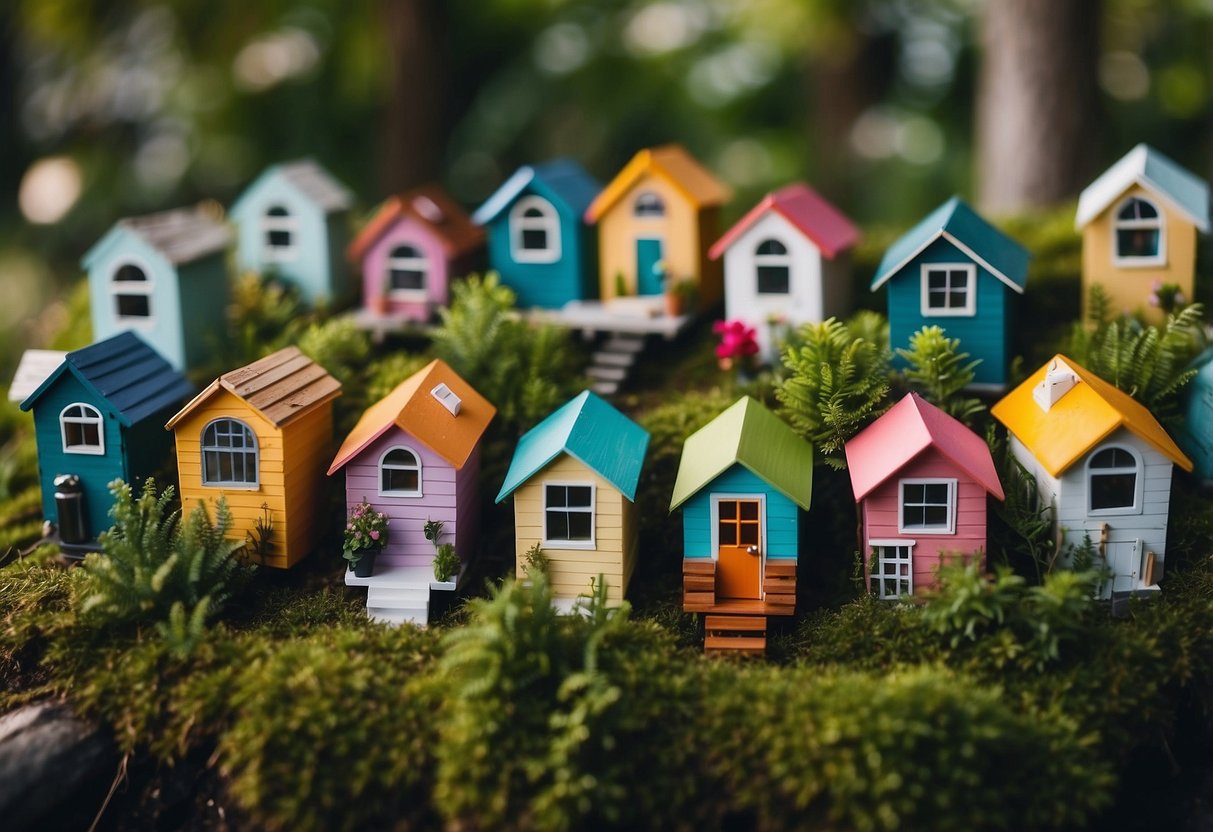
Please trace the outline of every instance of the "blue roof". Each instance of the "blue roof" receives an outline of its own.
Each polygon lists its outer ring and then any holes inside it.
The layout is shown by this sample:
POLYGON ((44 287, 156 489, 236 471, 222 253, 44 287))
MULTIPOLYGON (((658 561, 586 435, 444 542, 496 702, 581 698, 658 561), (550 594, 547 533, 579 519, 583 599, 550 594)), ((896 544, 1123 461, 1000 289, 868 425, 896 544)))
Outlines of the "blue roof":
POLYGON ((172 368, 166 359, 133 332, 124 332, 84 348, 68 353, 63 362, 20 406, 22 410, 29 410, 40 396, 65 373, 71 373, 83 385, 111 407, 124 427, 128 427, 171 406, 175 406, 193 394, 194 389, 182 373, 172 368))
POLYGON ((1030 256, 1028 251, 986 221, 962 200, 954 196, 916 225, 887 249, 871 285, 873 291, 877 289, 936 239, 943 236, 987 268, 1000 280, 1016 291, 1022 292, 1025 287, 1030 256))
POLYGON ((520 167, 473 215, 473 221, 480 225, 488 224, 510 205, 531 184, 545 196, 558 203, 560 208, 578 218, 582 217, 595 197, 603 187, 575 161, 568 159, 559 159, 537 165, 520 167))
POLYGON ((520 439, 496 502, 500 502, 561 453, 567 453, 607 480, 626 497, 633 502, 649 440, 649 433, 600 397, 587 390, 566 403, 520 439))
POLYGON ((1080 194, 1076 223, 1079 229, 1098 216, 1135 183, 1167 199, 1202 231, 1208 232, 1210 227, 1209 185, 1206 181, 1180 166, 1162 153, 1143 143, 1138 145, 1099 177, 1080 194))

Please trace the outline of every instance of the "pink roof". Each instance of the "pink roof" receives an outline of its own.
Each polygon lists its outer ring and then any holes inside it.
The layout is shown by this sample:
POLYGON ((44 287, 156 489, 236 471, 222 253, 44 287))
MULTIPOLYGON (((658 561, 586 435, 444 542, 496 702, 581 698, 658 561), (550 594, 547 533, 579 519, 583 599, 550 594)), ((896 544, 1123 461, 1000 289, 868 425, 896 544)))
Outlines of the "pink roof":
POLYGON ((878 419, 846 444, 845 451, 856 502, 860 501, 926 449, 933 447, 992 495, 1001 500, 1004 495, 988 446, 983 438, 915 393, 910 393, 878 419))
POLYGON ((810 239, 828 259, 832 259, 840 252, 852 247, 859 239, 860 231, 845 215, 804 183, 793 183, 767 195, 710 248, 709 257, 717 260, 732 243, 769 210, 777 212, 810 239))

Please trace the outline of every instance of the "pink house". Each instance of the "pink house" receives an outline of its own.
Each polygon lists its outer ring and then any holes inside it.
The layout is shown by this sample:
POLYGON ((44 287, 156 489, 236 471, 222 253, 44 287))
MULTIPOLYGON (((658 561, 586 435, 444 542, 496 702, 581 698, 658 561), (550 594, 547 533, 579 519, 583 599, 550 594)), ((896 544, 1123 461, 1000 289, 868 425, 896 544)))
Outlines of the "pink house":
POLYGON ((899 598, 936 586, 938 567, 945 554, 975 554, 983 560, 987 541, 987 494, 1001 500, 1005 497, 986 441, 952 417, 912 392, 845 445, 855 501, 861 505, 863 542, 871 560, 865 568, 870 589, 883 598, 899 598))

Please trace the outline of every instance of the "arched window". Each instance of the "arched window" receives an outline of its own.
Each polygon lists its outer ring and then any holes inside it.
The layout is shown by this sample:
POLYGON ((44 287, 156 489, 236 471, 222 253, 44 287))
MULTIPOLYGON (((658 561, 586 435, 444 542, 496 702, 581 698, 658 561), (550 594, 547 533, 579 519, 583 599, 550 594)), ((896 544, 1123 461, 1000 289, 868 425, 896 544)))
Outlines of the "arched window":
POLYGON ((419 456, 409 448, 395 447, 386 452, 380 460, 380 491, 381 495, 404 496, 422 496, 422 466, 419 456))
POLYGON ((662 217, 666 215, 664 202, 660 195, 653 192, 645 191, 638 194, 634 202, 633 209, 634 216, 639 217, 662 217))
POLYGON ((201 443, 202 465, 202 483, 209 486, 221 486, 256 487, 259 482, 259 463, 256 437, 247 425, 237 419, 221 418, 210 422, 203 430, 201 443))
POLYGON ((391 249, 386 265, 388 276, 388 292, 408 299, 425 296, 428 270, 428 261, 424 253, 417 247, 407 244, 402 244, 391 249))
POLYGON ((1107 447, 1090 456, 1088 464, 1088 482, 1089 504, 1091 512, 1129 513, 1137 510, 1140 474, 1140 462, 1136 454, 1123 447, 1107 447))
POLYGON ((774 294, 785 295, 790 292, 790 259, 785 245, 776 239, 767 239, 758 244, 755 253, 756 282, 758 294, 774 294))
POLYGON ((112 273, 110 286, 114 299, 115 316, 118 321, 146 321, 152 316, 151 297, 152 285, 144 269, 133 263, 127 262, 118 266, 112 273))
POLYGON ((1140 197, 1130 197, 1117 210, 1115 224, 1115 260, 1127 264, 1160 264, 1164 261, 1163 236, 1163 217, 1155 204, 1140 197))
POLYGON ((287 208, 281 205, 273 205, 267 209, 263 218, 264 244, 264 255, 266 260, 273 262, 293 259, 296 253, 297 221, 287 208))
POLYGON ((60 421, 63 449, 65 453, 96 455, 104 455, 104 428, 101 413, 93 406, 83 403, 73 403, 64 408, 60 415, 60 421))
POLYGON ((547 263, 559 260, 561 248, 559 219, 553 205, 539 196, 528 196, 518 201, 512 210, 510 219, 511 247, 514 260, 518 262, 547 263))

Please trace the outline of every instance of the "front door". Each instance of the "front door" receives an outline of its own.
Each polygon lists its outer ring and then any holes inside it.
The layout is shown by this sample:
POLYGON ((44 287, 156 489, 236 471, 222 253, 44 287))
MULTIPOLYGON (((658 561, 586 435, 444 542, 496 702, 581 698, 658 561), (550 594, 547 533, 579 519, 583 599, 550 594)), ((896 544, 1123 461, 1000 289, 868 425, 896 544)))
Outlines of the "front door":
POLYGON ((1128 540, 1108 541, 1105 545, 1105 557, 1112 574, 1109 582, 1105 583, 1103 597, 1108 598, 1112 593, 1129 592, 1139 588, 1141 584, 1142 547, 1140 539, 1132 538, 1128 540))
POLYGON ((662 239, 638 239, 636 243, 637 259, 637 295, 659 295, 663 293, 663 276, 659 267, 662 257, 662 239))
POLYGON ((716 594, 719 599, 761 599, 761 577, 762 553, 760 548, 762 539, 760 501, 755 499, 736 498, 720 499, 717 506, 718 557, 716 594))

